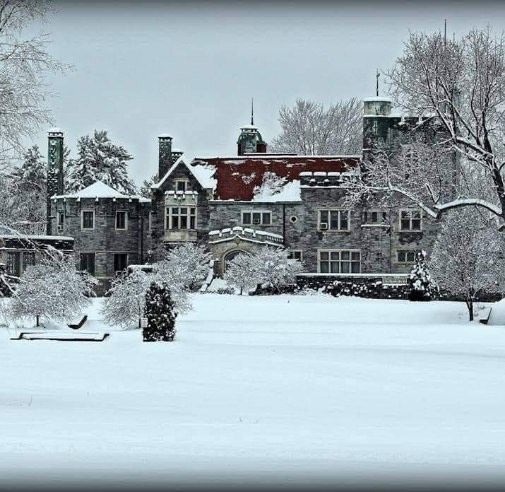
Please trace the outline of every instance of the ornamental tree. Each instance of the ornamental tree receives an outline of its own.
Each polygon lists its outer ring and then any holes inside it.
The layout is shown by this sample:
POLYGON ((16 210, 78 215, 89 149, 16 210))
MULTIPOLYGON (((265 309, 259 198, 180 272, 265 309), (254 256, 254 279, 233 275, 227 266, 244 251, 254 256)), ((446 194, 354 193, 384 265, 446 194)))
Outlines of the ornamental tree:
POLYGON ((478 296, 485 292, 503 292, 505 288, 505 277, 504 242, 499 232, 489 224, 489 217, 480 214, 468 208, 456 214, 452 213, 448 215, 436 242, 431 259, 431 268, 432 274, 439 287, 454 295, 463 297, 467 306, 470 322, 474 317, 473 305, 478 296))
POLYGON ((91 303, 89 297, 93 295, 92 287, 96 281, 88 275, 82 272, 78 272, 75 267, 75 259, 71 256, 49 254, 38 264, 28 267, 21 277, 18 285, 13 295, 9 308, 9 315, 15 319, 31 317, 36 317, 36 326, 39 326, 41 317, 59 321, 67 320, 81 314, 83 309, 91 303))
POLYGON ((143 329, 143 342, 156 341, 173 341, 176 332, 175 325, 177 314, 175 310, 175 304, 172 299, 169 286, 163 282, 152 282, 145 295, 145 302, 144 315, 147 319, 147 327, 143 329))
POLYGON ((410 290, 409 299, 415 301, 430 300, 435 290, 435 286, 430 274, 426 258, 427 255, 425 251, 421 251, 416 254, 416 260, 408 278, 408 283, 410 290))
POLYGON ((102 314, 106 322, 111 325, 116 325, 127 328, 137 323, 139 328, 141 327, 141 319, 144 313, 146 294, 152 280, 151 275, 139 269, 135 269, 130 273, 125 273, 119 276, 114 279, 105 299, 102 310, 102 314))

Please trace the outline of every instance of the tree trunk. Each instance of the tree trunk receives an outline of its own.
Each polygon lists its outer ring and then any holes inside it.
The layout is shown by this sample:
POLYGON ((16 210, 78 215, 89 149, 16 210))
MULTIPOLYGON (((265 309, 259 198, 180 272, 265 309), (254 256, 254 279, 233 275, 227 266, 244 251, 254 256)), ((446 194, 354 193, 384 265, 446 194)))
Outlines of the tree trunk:
POLYGON ((473 300, 472 298, 466 300, 466 304, 468 309, 469 315, 469 321, 473 321, 474 319, 473 300))
POLYGON ((36 326, 39 327, 40 325, 40 316, 38 315, 36 315, 36 326))

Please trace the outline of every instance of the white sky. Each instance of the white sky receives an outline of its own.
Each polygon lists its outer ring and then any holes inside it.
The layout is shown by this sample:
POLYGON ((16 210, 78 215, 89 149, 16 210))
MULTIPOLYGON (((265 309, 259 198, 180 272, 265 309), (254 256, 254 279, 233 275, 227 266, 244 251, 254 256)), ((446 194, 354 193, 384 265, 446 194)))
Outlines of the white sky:
MULTIPOLYGON (((107 129, 113 141, 125 146, 135 157, 130 166, 131 175, 137 182, 157 171, 157 134, 168 133, 174 137, 174 147, 183 149, 188 157, 199 155, 235 154, 239 127, 249 122, 250 98, 255 99, 255 121, 267 143, 279 132, 277 117, 280 105, 292 105, 297 98, 310 98, 327 104, 342 98, 374 96, 376 68, 387 69, 399 54, 410 30, 443 30, 444 17, 448 19, 448 35, 488 25, 496 29, 505 27, 505 3, 495 2, 373 2, 255 1, 117 2, 61 1, 57 5, 58 11, 42 28, 51 34, 50 52, 61 61, 72 64, 75 69, 66 75, 51 77, 50 82, 57 95, 50 101, 55 125, 64 130, 66 141, 74 156, 77 138, 96 129, 107 129)), ((42 131, 35 140, 46 153, 46 134, 42 131)))

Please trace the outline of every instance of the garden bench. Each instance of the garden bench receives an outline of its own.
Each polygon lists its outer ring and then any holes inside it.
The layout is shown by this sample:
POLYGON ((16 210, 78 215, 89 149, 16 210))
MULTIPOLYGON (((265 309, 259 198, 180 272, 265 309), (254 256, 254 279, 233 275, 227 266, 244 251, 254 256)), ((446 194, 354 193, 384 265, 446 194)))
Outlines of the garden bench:
POLYGON ((484 308, 479 314, 479 322, 483 324, 488 324, 489 319, 491 314, 492 308, 490 307, 486 308, 484 308))
POLYGON ((77 324, 67 324, 68 327, 74 330, 77 330, 81 328, 84 324, 87 321, 88 317, 86 314, 77 324))
POLYGON ((111 335, 105 332, 82 332, 78 334, 62 331, 47 331, 45 332, 39 331, 37 332, 20 332, 16 337, 12 337, 11 340, 42 340, 65 341, 80 341, 101 342, 111 335))

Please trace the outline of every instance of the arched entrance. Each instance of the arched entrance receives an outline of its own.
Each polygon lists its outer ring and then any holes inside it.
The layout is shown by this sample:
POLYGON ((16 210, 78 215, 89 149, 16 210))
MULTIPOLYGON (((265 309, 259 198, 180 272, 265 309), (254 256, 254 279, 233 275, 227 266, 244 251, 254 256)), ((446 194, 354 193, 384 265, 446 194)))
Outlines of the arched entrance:
POLYGON ((233 249, 225 254, 223 258, 223 271, 222 273, 226 272, 228 265, 229 262, 234 258, 240 254, 250 254, 249 252, 239 249, 233 249))

